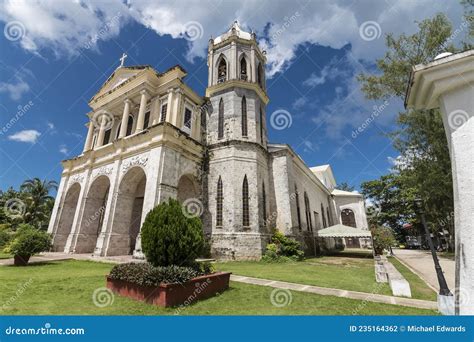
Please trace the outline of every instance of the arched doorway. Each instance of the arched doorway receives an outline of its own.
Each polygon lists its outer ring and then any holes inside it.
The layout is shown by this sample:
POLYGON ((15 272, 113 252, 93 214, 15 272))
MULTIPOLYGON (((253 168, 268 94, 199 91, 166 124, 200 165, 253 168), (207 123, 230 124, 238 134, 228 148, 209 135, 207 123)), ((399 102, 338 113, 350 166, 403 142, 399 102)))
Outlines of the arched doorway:
POLYGON ((69 235, 71 231, 74 218, 80 193, 81 187, 78 183, 74 183, 69 189, 66 194, 64 202, 61 209, 60 218, 57 225, 57 229, 54 236, 53 247, 53 251, 58 252, 63 252, 69 235))
POLYGON ((355 218, 354 212, 350 209, 343 209, 341 212, 341 218, 342 224, 348 226, 352 227, 357 228, 355 218))
POLYGON ((108 176, 102 175, 95 179, 91 184, 85 202, 83 216, 81 222, 81 226, 75 248, 75 253, 90 253, 94 252, 98 236, 101 230, 104 219, 106 208, 107 199, 109 194, 110 182, 108 176))
POLYGON ((125 174, 120 183, 115 209, 111 235, 106 254, 109 256, 118 255, 132 255, 135 248, 136 240, 140 231, 140 226, 142 217, 143 205, 146 182, 146 176, 144 171, 139 167, 134 167, 125 174))

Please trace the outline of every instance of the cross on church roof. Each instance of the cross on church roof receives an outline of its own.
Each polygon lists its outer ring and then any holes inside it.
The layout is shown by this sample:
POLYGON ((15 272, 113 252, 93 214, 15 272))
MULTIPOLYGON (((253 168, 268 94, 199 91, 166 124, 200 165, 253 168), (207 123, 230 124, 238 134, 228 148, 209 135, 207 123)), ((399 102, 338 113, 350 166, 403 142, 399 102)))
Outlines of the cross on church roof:
POLYGON ((124 62, 127 57, 128 57, 127 54, 123 53, 121 58, 120 59, 121 62, 120 67, 123 67, 124 66, 124 62))

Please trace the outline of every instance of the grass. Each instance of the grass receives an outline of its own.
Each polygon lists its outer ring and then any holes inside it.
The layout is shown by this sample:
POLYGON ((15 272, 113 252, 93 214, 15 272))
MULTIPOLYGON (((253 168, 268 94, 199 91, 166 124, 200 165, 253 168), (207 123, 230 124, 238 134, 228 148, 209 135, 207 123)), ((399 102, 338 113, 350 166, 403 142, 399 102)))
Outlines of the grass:
POLYGON ((0 253, 0 259, 6 259, 13 258, 13 256, 9 254, 4 253, 0 253))
POLYGON ((333 256, 326 256, 318 258, 310 258, 300 262, 280 263, 248 262, 224 262, 216 264, 216 269, 224 271, 230 271, 237 275, 239 275, 298 283, 302 284, 356 291, 389 295, 393 295, 388 284, 380 284, 375 281, 374 261, 372 256, 369 252, 363 251, 347 251, 333 256))
POLYGON ((92 298, 95 290, 105 285, 105 276, 113 265, 88 261, 69 260, 32 265, 25 267, 0 266, 0 313, 4 315, 143 315, 170 315, 178 313, 182 315, 320 315, 324 314, 349 315, 353 314, 364 315, 415 315, 436 314, 434 311, 361 301, 350 299, 295 292, 291 292, 292 299, 290 304, 280 308, 271 304, 272 288, 231 282, 231 288, 218 296, 193 304, 179 311, 174 308, 162 308, 115 295, 112 304, 101 308, 94 305, 92 298))
POLYGON ((419 299, 429 300, 433 301, 437 301, 437 296, 435 292, 417 275, 412 272, 397 259, 393 257, 388 257, 388 259, 395 267, 405 278, 409 282, 412 295, 412 298, 419 299))
POLYGON ((444 252, 438 253, 438 256, 444 258, 451 260, 455 260, 455 254, 454 252, 450 252, 446 251, 444 252))

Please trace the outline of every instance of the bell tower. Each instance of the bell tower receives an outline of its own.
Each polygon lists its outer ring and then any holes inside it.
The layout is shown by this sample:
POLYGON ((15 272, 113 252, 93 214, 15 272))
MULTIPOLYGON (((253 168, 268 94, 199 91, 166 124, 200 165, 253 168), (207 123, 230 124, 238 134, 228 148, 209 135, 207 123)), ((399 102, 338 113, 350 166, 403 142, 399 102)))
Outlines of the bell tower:
POLYGON ((243 31, 235 21, 228 31, 209 41, 208 54, 208 87, 205 94, 209 99, 206 124, 206 138, 209 155, 209 171, 208 184, 210 220, 207 224, 212 227, 212 253, 220 258, 229 258, 252 259, 259 258, 268 238, 267 214, 270 207, 266 197, 270 193, 266 122, 266 106, 269 100, 266 93, 265 70, 266 57, 257 44, 256 34, 243 31))

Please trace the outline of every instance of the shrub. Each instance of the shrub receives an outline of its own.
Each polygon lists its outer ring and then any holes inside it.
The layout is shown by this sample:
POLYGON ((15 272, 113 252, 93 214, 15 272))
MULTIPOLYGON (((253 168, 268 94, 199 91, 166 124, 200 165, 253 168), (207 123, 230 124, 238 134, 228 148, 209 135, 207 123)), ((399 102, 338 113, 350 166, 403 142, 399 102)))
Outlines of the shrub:
POLYGON ((169 199, 169 201, 162 203, 149 212, 146 217, 141 231, 142 243, 142 249, 148 261, 155 266, 162 266, 177 265, 188 266, 193 264, 196 257, 198 257, 203 253, 205 244, 204 239, 201 220, 197 217, 188 217, 184 215, 182 206, 177 200, 169 199))
POLYGON ((143 286, 158 286, 163 283, 183 283, 195 277, 206 274, 195 267, 182 267, 174 265, 168 266, 160 266, 156 267, 148 263, 127 263, 125 264, 118 264, 113 267, 109 275, 111 279, 126 281, 143 286))
POLYGON ((21 224, 13 236, 12 240, 8 243, 4 250, 7 253, 12 254, 15 256, 19 256, 28 258, 33 255, 41 252, 49 250, 51 246, 51 239, 50 235, 43 231, 40 231, 27 224, 21 224))
POLYGON ((262 259, 264 261, 276 262, 297 261, 302 260, 304 256, 304 252, 301 250, 301 246, 299 242, 294 239, 287 237, 282 233, 280 231, 276 230, 272 237, 271 242, 267 245, 265 254, 262 259))
POLYGON ((12 238, 13 232, 10 228, 10 225, 6 224, 0 224, 0 249, 4 248, 11 240, 12 238))
POLYGON ((396 244, 396 241, 394 237, 393 233, 391 229, 387 227, 376 227, 371 230, 372 234, 373 246, 375 255, 382 255, 384 250, 396 244))

